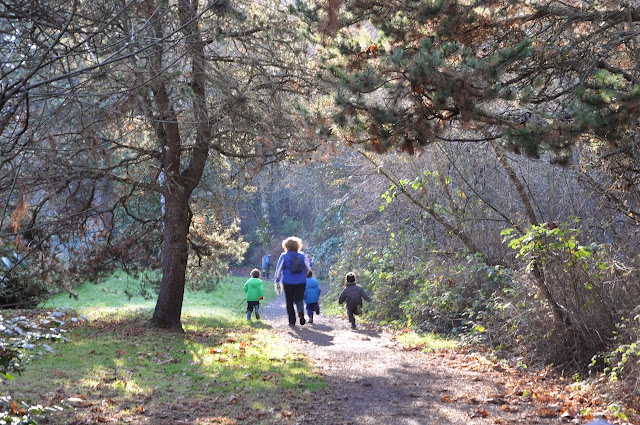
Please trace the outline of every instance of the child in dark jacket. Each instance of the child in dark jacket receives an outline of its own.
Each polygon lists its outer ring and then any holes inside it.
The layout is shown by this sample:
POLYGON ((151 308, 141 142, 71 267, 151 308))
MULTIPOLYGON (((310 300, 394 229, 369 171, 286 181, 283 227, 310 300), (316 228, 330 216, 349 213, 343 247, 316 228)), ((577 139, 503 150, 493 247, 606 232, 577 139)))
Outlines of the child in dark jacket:
POLYGON ((370 303, 371 298, 367 295, 362 287, 356 284, 356 277, 354 273, 350 272, 345 277, 345 285, 339 297, 339 305, 346 301, 346 307, 348 319, 351 324, 351 329, 356 329, 355 316, 361 314, 362 304, 362 298, 370 303))
POLYGON ((244 285, 244 292, 246 293, 247 307, 247 320, 250 321, 251 319, 252 312, 255 312, 256 319, 260 319, 259 310, 260 302, 263 298, 264 294, 264 289, 262 280, 260 278, 260 271, 254 268, 251 272, 251 277, 244 285))
POLYGON ((308 322, 313 324, 313 317, 314 313, 319 314, 320 313, 319 306, 319 298, 321 291, 319 284, 316 278, 313 277, 312 271, 308 271, 307 274, 306 285, 305 289, 304 300, 306 307, 307 314, 309 318, 308 322))

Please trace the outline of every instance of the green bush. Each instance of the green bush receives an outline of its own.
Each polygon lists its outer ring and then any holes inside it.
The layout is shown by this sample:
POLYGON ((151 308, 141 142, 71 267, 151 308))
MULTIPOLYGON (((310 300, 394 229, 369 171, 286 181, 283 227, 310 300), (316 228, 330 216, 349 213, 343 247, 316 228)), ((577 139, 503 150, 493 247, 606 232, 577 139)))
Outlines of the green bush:
POLYGON ((622 317, 618 323, 612 347, 608 352, 599 353, 593 357, 590 365, 591 373, 597 372, 602 370, 607 381, 607 389, 615 399, 640 399, 640 389, 637 384, 640 380, 640 314, 633 317, 622 317))
POLYGON ((284 216, 282 223, 278 232, 285 237, 292 236, 299 236, 304 228, 304 224, 302 220, 292 217, 288 216, 284 216))
POLYGON ((331 267, 337 260, 341 252, 341 249, 343 242, 342 238, 338 236, 333 236, 324 241, 319 247, 313 247, 306 251, 305 252, 311 255, 314 260, 313 269, 316 277, 327 277, 331 267))
POLYGON ((640 298, 640 292, 637 287, 637 268, 623 265, 610 245, 584 245, 579 242, 580 230, 571 226, 577 224, 577 219, 571 221, 551 226, 544 224, 529 227, 524 234, 514 237, 512 229, 502 233, 510 240, 509 245, 525 263, 519 278, 521 286, 519 292, 511 294, 505 318, 507 322, 495 336, 503 344, 511 345, 516 342, 530 360, 582 368, 586 366, 593 356, 606 351, 616 332, 620 317, 630 317, 640 298))
MULTIPOLYGON (((38 353, 38 349, 43 347, 45 351, 54 351, 46 342, 66 341, 64 336, 67 314, 64 310, 58 310, 40 317, 28 317, 24 315, 18 315, 14 317, 6 317, 0 314, 0 379, 15 379, 15 375, 23 371, 24 363, 28 361, 35 356, 26 353, 38 353)), ((76 322, 87 319, 83 317, 70 318, 71 322, 76 322)))
POLYGON ((367 309, 369 316, 382 322, 394 323, 400 326, 408 326, 424 332, 451 333, 455 334, 476 333, 490 317, 490 312, 495 308, 492 302, 494 294, 511 284, 510 272, 503 268, 486 265, 480 256, 468 254, 462 251, 455 253, 441 252, 430 246, 421 246, 412 235, 402 232, 390 233, 387 243, 382 247, 365 248, 357 246, 346 249, 339 262, 332 272, 336 277, 336 282, 348 270, 355 270, 359 276, 359 282, 371 293, 375 305, 367 309))

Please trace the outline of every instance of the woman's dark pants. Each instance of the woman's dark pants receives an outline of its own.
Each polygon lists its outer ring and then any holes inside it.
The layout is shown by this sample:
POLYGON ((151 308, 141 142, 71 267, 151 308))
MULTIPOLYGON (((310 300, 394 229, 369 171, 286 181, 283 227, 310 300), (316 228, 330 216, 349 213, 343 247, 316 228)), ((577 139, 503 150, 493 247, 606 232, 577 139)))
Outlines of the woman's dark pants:
POLYGON ((306 283, 298 284, 291 284, 283 283, 283 287, 285 295, 287 312, 290 325, 295 325, 296 321, 296 312, 294 308, 294 303, 299 314, 297 315, 304 314, 304 304, 303 302, 306 285, 306 283))

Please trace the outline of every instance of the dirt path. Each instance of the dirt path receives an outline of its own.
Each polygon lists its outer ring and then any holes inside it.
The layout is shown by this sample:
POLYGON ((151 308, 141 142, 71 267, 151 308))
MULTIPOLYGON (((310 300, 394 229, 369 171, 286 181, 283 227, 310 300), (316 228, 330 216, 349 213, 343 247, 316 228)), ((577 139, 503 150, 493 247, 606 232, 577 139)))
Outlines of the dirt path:
POLYGON ((357 331, 350 330, 346 319, 317 315, 313 324, 289 328, 286 316, 284 294, 262 309, 263 318, 281 335, 308 358, 331 384, 319 397, 317 409, 298 415, 298 423, 333 424, 397 424, 404 425, 427 424, 443 425, 452 424, 537 424, 584 423, 589 421, 577 419, 565 406, 564 395, 547 389, 552 383, 543 376, 532 376, 524 385, 521 377, 514 379, 514 371, 508 371, 479 357, 462 353, 423 353, 416 350, 407 351, 396 342, 393 335, 370 326, 360 325, 357 331))

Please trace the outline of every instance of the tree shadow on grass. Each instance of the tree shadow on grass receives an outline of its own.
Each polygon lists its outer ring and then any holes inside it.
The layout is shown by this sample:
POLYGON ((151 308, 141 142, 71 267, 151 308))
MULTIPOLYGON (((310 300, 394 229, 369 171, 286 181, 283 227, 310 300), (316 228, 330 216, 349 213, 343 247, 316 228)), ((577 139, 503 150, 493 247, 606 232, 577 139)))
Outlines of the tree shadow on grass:
POLYGON ((153 424, 176 423, 177 419, 200 423, 195 417, 208 418, 212 424, 217 417, 240 419, 248 411, 254 410, 261 415, 276 418, 263 423, 279 423, 281 410, 290 412, 304 397, 285 403, 291 388, 302 388, 301 393, 320 385, 318 377, 305 371, 310 369, 304 359, 283 349, 278 340, 265 342, 257 334, 272 328, 270 324, 254 320, 248 325, 240 321, 228 321, 218 318, 191 317, 185 321, 187 332, 177 333, 146 326, 146 315, 123 319, 99 320, 84 324, 69 338, 70 343, 56 345, 56 353, 31 365, 24 377, 7 388, 7 393, 16 393, 21 397, 31 393, 34 404, 62 406, 65 410, 51 413, 49 423, 58 424, 113 422, 136 422, 148 416, 153 424), (274 392, 279 395, 276 401, 260 395, 274 392))
POLYGON ((258 320, 256 321, 251 321, 251 322, 247 324, 253 328, 260 329, 273 329, 273 327, 269 324, 265 322, 258 320))

